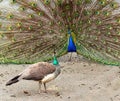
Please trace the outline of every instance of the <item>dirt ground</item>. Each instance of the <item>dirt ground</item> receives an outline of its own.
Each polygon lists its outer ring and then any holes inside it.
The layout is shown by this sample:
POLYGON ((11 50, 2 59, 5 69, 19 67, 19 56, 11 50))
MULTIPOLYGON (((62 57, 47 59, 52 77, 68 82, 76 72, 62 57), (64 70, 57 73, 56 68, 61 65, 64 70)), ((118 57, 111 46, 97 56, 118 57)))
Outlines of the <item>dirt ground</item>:
MULTIPOLYGON (((90 63, 85 61, 78 61, 66 62, 61 61, 60 64, 63 66, 61 74, 53 81, 52 81, 47 84, 47 88, 48 92, 47 93, 41 92, 41 94, 38 94, 38 82, 33 81, 29 81, 23 80, 13 85, 6 87, 5 84, 7 81, 19 73, 27 67, 29 65, 18 65, 8 64, 10 65, 5 64, 1 64, 0 67, 0 101, 120 101, 120 69, 119 67, 111 66, 106 66, 94 63, 90 63)), ((42 86, 42 90, 44 90, 43 88, 42 86)))

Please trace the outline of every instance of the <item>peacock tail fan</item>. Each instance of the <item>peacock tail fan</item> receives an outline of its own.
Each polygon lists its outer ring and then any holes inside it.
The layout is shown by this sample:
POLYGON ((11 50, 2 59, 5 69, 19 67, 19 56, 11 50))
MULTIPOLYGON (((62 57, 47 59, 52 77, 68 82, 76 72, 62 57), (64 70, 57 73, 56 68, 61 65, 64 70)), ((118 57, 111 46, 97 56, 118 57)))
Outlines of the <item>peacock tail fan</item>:
POLYGON ((53 59, 53 49, 56 48, 56 56, 59 57, 69 52, 70 52, 69 47, 75 51, 79 54, 93 61, 105 64, 114 65, 120 65, 120 15, 119 11, 120 5, 114 0, 10 0, 10 7, 8 8, 0 7, 0 34, 1 38, 0 43, 0 63, 32 63, 40 61, 47 61, 53 59))

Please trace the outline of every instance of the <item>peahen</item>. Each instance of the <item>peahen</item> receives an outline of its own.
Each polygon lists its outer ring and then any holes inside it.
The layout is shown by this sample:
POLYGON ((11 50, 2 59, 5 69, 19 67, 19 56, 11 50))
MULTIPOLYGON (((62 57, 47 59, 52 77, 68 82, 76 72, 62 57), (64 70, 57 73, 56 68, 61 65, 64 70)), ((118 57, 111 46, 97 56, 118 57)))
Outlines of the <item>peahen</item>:
POLYGON ((61 67, 63 66, 60 66, 58 61, 55 55, 55 52, 54 55, 53 64, 52 64, 45 62, 39 62, 31 65, 22 72, 8 81, 6 84, 6 86, 9 86, 20 81, 21 80, 31 80, 38 81, 39 83, 39 94, 41 91, 41 85, 44 84, 45 92, 47 92, 46 86, 46 82, 47 83, 55 79, 61 72, 61 67))
POLYGON ((0 45, 0 63, 32 63, 40 61, 47 61, 52 59, 53 48, 55 48, 57 53, 56 52, 57 58, 69 52, 76 52, 79 56, 79 54, 87 58, 92 61, 94 61, 105 64, 112 65, 120 65, 120 14, 119 10, 120 6, 115 0, 10 0, 10 8, 4 7, 0 7, 0 33, 2 41, 0 45))

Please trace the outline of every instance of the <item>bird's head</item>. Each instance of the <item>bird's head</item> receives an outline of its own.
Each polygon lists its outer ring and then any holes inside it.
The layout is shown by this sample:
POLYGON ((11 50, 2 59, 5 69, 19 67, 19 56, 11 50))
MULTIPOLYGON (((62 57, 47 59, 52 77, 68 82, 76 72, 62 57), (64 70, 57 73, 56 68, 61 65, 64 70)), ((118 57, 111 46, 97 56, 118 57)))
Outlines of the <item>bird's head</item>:
POLYGON ((53 59, 53 65, 59 65, 59 63, 56 56, 54 56, 53 59))
POLYGON ((68 34, 71 34, 71 31, 69 27, 68 28, 68 34))
POLYGON ((56 56, 56 52, 54 48, 54 54, 53 61, 53 65, 56 65, 54 66, 59 65, 59 63, 56 56))
POLYGON ((56 52, 54 48, 54 53, 53 60, 52 64, 56 67, 62 68, 65 67, 60 65, 56 55, 56 52))

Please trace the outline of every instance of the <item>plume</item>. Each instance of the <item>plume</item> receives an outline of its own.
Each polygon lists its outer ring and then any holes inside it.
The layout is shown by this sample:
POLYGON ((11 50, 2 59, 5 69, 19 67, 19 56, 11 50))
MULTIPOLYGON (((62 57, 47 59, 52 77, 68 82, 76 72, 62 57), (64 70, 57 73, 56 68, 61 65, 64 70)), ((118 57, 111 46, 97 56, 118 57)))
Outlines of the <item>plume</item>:
POLYGON ((52 59, 53 48, 57 49, 56 50, 56 56, 59 57, 69 52, 68 49, 69 39, 71 36, 76 49, 77 54, 81 55, 87 58, 92 61, 94 61, 105 64, 112 65, 120 65, 120 10, 119 12, 120 5, 114 0, 10 0, 10 8, 1 8, 0 15, 0 30, 1 40, 3 41, 0 45, 0 63, 32 63, 40 61, 47 61, 52 59), (69 35, 69 31, 71 31, 69 35))

